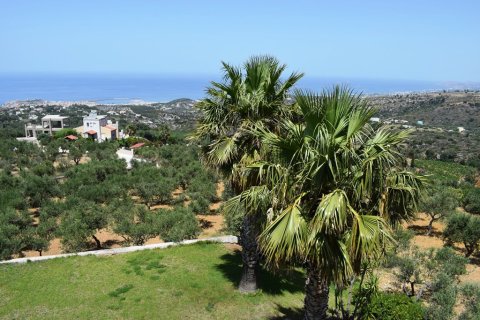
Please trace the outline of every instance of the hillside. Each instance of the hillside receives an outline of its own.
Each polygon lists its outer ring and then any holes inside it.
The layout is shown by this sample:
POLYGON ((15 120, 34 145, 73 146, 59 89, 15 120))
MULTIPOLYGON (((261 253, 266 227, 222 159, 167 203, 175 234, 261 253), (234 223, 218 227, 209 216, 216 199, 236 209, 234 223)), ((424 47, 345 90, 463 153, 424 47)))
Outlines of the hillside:
POLYGON ((415 93, 400 95, 374 96, 368 97, 372 104, 379 109, 379 116, 384 119, 399 119, 408 121, 409 124, 416 124, 417 121, 423 121, 424 126, 437 128, 457 130, 457 127, 464 127, 465 129, 477 132, 480 128, 480 92, 464 91, 460 92, 415 93))
MULTIPOLYGON (((418 158, 435 159, 465 163, 475 166, 480 167, 480 91, 457 91, 453 92, 417 93, 406 94, 365 96, 377 110, 380 123, 390 123, 398 126, 411 127, 414 131, 407 152, 413 153, 414 157, 418 158)), ((165 103, 142 104, 132 105, 98 105, 75 103, 64 104, 60 103, 51 105, 41 100, 19 102, 8 107, 0 108, 0 124, 13 136, 22 136, 24 123, 37 122, 44 114, 62 114, 70 117, 72 126, 80 125, 81 117, 93 109, 98 109, 102 113, 106 113, 112 118, 119 121, 122 128, 128 123, 153 128, 167 125, 174 129, 188 129, 193 127, 200 114, 194 107, 195 101, 188 99, 178 99, 165 103)))
POLYGON ((384 96, 373 96, 367 97, 378 110, 379 121, 400 125, 398 126, 410 127, 414 130, 409 145, 409 151, 414 157, 448 161, 454 161, 480 167, 480 91, 454 92, 420 93, 411 94, 384 96), (420 120, 423 124, 416 123, 420 120))

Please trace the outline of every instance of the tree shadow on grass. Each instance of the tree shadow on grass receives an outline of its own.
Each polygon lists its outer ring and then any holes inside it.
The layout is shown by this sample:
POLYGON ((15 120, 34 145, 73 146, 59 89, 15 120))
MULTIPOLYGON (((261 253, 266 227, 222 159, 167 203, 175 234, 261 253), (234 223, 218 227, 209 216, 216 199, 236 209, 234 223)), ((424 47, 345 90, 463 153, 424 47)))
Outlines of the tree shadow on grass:
MULTIPOLYGON (((305 279, 304 273, 294 269, 282 270, 274 273, 261 268, 259 274, 258 283, 259 281, 259 289, 266 293, 274 295, 281 294, 286 291, 290 293, 303 292, 305 279)), ((238 286, 241 279, 242 271, 242 259, 240 250, 236 250, 236 251, 222 255, 221 258, 224 261, 220 264, 216 265, 216 268, 222 272, 224 276, 236 286, 238 286)))
POLYGON ((296 307, 288 308, 283 307, 280 305, 276 304, 276 307, 278 311, 282 313, 282 315, 270 317, 266 319, 273 320, 297 320, 303 319, 303 317, 304 313, 302 308, 294 308, 296 307))

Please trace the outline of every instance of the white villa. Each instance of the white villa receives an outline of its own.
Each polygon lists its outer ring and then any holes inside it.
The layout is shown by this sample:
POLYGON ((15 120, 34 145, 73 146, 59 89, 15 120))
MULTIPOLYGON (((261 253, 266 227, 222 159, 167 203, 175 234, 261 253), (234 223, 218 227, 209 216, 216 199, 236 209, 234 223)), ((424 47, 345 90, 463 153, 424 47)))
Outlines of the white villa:
POLYGON ((92 138, 98 142, 102 142, 108 140, 115 140, 122 137, 118 136, 122 134, 118 130, 118 122, 114 123, 110 120, 108 120, 106 115, 98 115, 96 111, 91 111, 89 115, 83 118, 83 125, 74 129, 85 138, 92 138))

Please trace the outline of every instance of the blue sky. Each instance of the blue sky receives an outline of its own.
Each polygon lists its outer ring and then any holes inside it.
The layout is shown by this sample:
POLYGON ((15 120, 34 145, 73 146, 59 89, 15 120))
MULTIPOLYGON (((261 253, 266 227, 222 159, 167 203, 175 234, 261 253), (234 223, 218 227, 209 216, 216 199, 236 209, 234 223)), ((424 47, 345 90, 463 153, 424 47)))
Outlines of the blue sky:
POLYGON ((291 70, 300 70, 313 77, 367 78, 454 81, 480 81, 480 1, 432 1, 428 0, 404 1, 281 1, 237 1, 219 0, 215 1, 93 0, 62 1, 46 0, 1 0, 0 5, 0 73, 33 72, 64 73, 74 72, 95 73, 141 73, 191 75, 205 75, 218 74, 221 60, 238 64, 253 54, 272 54, 288 65, 291 70))

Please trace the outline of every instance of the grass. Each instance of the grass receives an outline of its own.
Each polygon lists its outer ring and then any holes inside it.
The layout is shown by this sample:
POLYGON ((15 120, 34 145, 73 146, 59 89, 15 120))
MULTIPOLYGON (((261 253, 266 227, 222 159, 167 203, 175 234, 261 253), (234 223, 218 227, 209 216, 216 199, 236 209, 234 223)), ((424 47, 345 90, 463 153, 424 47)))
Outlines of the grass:
POLYGON ((72 257, 19 265, 0 265, 0 319, 265 319, 280 319, 287 315, 290 319, 300 317, 303 300, 303 273, 291 269, 288 275, 280 277, 265 271, 261 275, 261 290, 253 295, 240 294, 236 289, 241 272, 241 258, 239 253, 219 244, 202 243, 188 246, 182 246, 161 250, 152 250, 106 257, 72 257))

